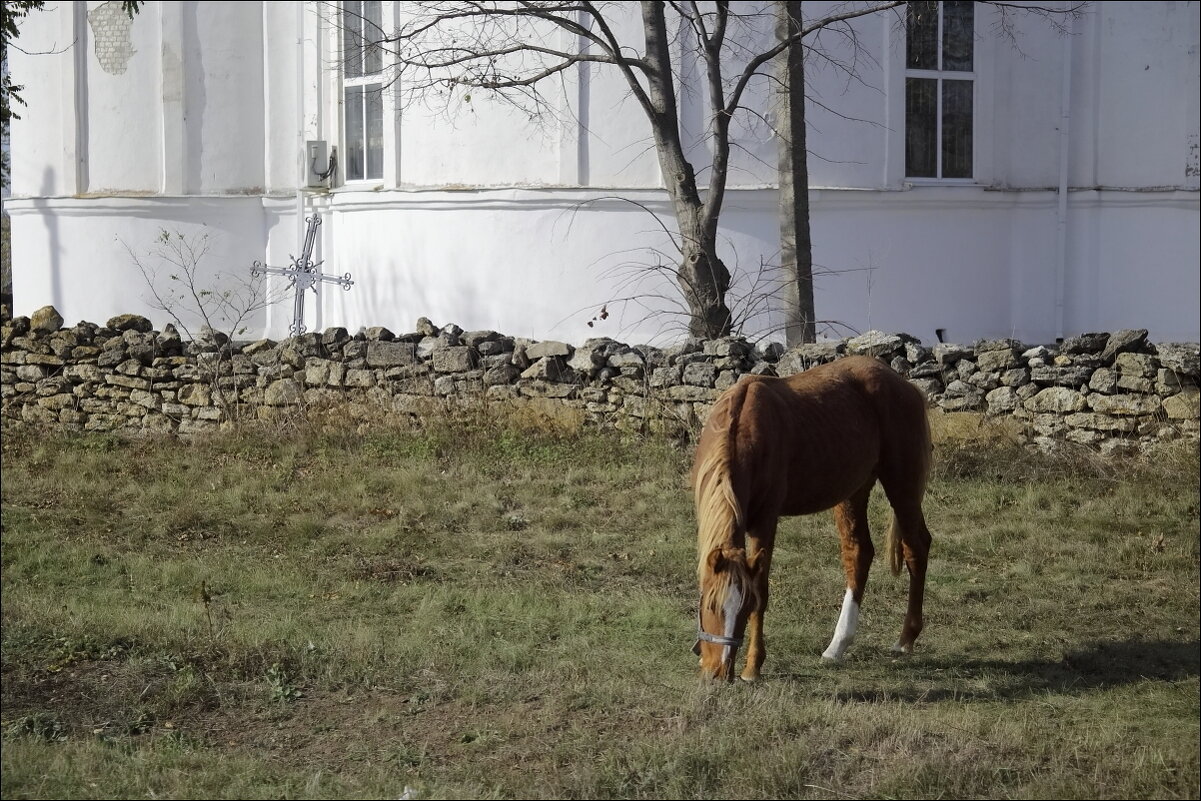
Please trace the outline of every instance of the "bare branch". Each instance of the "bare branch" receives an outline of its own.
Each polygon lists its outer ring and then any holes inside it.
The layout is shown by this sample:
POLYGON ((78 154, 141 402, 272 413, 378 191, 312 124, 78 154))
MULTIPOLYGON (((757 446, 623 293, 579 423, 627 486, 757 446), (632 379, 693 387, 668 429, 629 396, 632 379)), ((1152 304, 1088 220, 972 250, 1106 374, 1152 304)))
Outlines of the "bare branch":
MULTIPOLYGON (((780 85, 773 66, 789 49, 803 48, 812 65, 845 77, 844 92, 854 83, 867 86, 864 74, 879 66, 857 39, 855 20, 903 8, 907 3, 889 0, 841 4, 823 16, 803 22, 798 9, 788 31, 768 42, 760 37, 776 14, 764 3, 739 6, 724 0, 644 0, 640 5, 642 42, 623 42, 614 14, 629 15, 630 3, 610 4, 585 0, 432 0, 399 4, 403 11, 394 30, 384 32, 359 20, 357 47, 383 49, 389 58, 382 81, 397 83, 405 99, 449 103, 477 88, 534 114, 571 115, 572 97, 551 104, 546 88, 573 68, 608 64, 618 71, 649 121, 661 172, 678 225, 659 225, 679 254, 669 279, 679 288, 694 317, 693 330, 728 330, 731 316, 723 298, 731 289, 731 274, 722 261, 718 226, 735 148, 760 158, 732 139, 732 126, 770 124, 757 106, 761 80, 770 88, 780 85), (708 162, 694 165, 696 151, 685 149, 679 104, 693 86, 704 87, 708 114, 700 135, 708 140, 708 162), (696 178, 707 170, 708 192, 702 197, 696 178), (691 69, 704 72, 695 81, 691 69)), ((1082 3, 1065 9, 998 2, 998 27, 1012 39, 1017 33, 1012 19, 1018 14, 1041 16, 1056 24, 1081 12, 1082 3)), ((822 98, 810 96, 808 102, 844 119, 851 119, 822 98)), ((761 301, 743 299, 736 317, 762 307, 761 301)), ((342 19, 338 4, 326 3, 339 23, 342 19)), ((763 281, 751 282, 763 296, 763 281)))
POLYGON ((903 5, 903 2, 885 2, 862 9, 849 11, 825 17, 806 26, 797 34, 782 41, 773 47, 750 60, 744 69, 735 87, 731 92, 727 107, 730 114, 740 104, 742 95, 750 81, 760 68, 790 47, 802 43, 804 37, 816 31, 821 30, 838 22, 870 15, 903 5))

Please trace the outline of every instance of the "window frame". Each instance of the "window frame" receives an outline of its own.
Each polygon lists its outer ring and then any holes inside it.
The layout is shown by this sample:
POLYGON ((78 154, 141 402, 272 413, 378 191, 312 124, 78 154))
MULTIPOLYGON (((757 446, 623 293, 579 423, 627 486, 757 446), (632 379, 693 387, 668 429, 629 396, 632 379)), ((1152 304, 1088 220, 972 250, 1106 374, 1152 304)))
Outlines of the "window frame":
MULTIPOLYGON (((903 183, 915 185, 974 185, 982 183, 981 147, 982 143, 981 100, 983 85, 980 65, 985 53, 978 32, 981 28, 981 9, 973 2, 972 55, 972 70, 943 70, 943 49, 944 3, 940 0, 937 4, 937 30, 935 40, 935 69, 910 68, 908 59, 909 29, 907 22, 901 25, 896 50, 901 66, 898 90, 900 111, 900 172, 903 183), (943 177, 943 87, 945 81, 961 81, 971 84, 972 105, 971 112, 971 175, 966 177, 943 177), (913 176, 908 174, 908 144, 909 114, 907 106, 909 79, 935 80, 935 115, 933 136, 935 140, 935 176, 913 176)), ((910 8, 906 5, 906 16, 910 8)))
MULTIPOLYGON (((331 69, 327 71, 333 115, 335 137, 338 148, 338 179, 336 187, 351 190, 394 188, 399 185, 399 111, 394 88, 391 84, 386 51, 381 55, 380 71, 349 76, 347 66, 348 59, 344 51, 343 16, 346 4, 344 0, 337 4, 337 18, 331 23, 326 40, 329 48, 331 69), (351 127, 348 123, 347 91, 356 88, 366 89, 377 85, 380 92, 380 132, 381 146, 379 175, 368 174, 368 133, 367 104, 363 103, 363 118, 361 122, 361 143, 364 151, 363 166, 364 178, 349 178, 351 127)), ((395 27, 396 3, 385 0, 380 0, 380 28, 384 31, 395 27)), ((361 6, 362 0, 353 0, 361 6)))

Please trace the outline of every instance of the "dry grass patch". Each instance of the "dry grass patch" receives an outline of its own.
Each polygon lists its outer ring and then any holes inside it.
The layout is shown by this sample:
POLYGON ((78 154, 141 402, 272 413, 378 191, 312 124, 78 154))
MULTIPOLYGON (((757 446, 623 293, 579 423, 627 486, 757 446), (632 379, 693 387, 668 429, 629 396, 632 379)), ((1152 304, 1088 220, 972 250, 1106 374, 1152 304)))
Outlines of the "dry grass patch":
MULTIPOLYGON (((1049 456, 998 443, 943 442, 926 506, 934 539, 927 595, 927 627, 912 658, 896 660, 888 652, 903 616, 905 585, 878 566, 870 580, 857 639, 844 665, 824 666, 818 657, 836 621, 843 582, 833 524, 827 515, 783 521, 775 560, 765 680, 756 686, 698 686, 690 647, 695 624, 695 532, 686 481, 689 448, 652 436, 595 433, 564 421, 455 418, 442 426, 366 425, 363 421, 234 431, 189 441, 39 434, 8 428, 3 439, 3 776, 5 797, 397 797, 409 786, 417 797, 674 798, 739 797, 1196 797, 1198 793, 1198 473, 1196 448, 1165 451, 1153 460, 1100 460, 1083 452, 1049 456)), ((888 509, 878 497, 871 508, 879 537, 888 509)))

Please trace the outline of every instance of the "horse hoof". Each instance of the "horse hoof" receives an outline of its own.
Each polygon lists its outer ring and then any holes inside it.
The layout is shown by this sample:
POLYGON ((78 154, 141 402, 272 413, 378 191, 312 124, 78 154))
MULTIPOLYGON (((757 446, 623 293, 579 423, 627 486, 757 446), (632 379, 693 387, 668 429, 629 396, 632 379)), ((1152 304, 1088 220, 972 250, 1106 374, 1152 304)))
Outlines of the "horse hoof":
POLYGON ((831 664, 840 663, 843 659, 843 655, 835 652, 827 651, 822 654, 822 658, 823 662, 831 664))
POLYGON ((892 646, 891 650, 894 655, 901 656, 911 654, 913 649, 912 644, 904 645, 899 642, 892 646))
POLYGON ((760 678, 759 674, 755 673, 753 674, 744 674, 740 675, 741 681, 749 683, 753 683, 758 682, 760 678))

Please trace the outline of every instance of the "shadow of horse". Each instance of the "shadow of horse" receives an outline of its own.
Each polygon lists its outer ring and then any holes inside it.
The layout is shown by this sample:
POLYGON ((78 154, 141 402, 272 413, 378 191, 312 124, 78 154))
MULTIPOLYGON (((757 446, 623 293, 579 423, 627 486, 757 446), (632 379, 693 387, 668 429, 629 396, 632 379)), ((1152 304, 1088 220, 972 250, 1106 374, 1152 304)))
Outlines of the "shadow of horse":
MULTIPOLYGON (((1018 700, 1049 693, 1070 695, 1152 681, 1173 682, 1201 675, 1201 641, 1195 640, 1185 642, 1157 640, 1097 641, 1067 652, 1058 658, 1009 661, 998 659, 923 659, 903 660, 898 663, 898 674, 912 680, 911 684, 885 689, 841 689, 834 693, 834 699, 846 703, 910 702, 917 703, 1018 700)), ((812 680, 812 675, 787 674, 782 677, 789 680, 812 680)))

